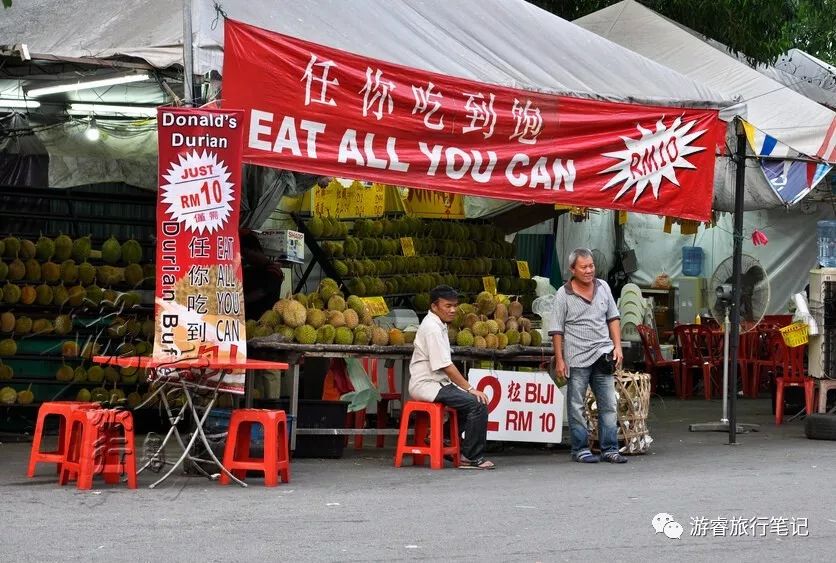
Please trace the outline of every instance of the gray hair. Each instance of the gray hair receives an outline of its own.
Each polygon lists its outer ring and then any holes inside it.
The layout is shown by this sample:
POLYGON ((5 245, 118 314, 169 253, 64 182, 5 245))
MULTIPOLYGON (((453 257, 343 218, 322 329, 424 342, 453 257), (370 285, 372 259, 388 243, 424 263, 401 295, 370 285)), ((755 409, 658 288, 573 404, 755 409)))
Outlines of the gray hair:
POLYGON ((568 261, 568 267, 573 268, 578 258, 593 258, 593 254, 592 251, 586 248, 577 248, 569 254, 568 261))

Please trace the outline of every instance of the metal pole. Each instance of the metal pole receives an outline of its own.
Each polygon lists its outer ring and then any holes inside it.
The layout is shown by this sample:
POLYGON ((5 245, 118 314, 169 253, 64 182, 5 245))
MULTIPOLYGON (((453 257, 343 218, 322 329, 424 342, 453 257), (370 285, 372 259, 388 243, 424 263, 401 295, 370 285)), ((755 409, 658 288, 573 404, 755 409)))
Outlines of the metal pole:
POLYGON ((728 315, 726 315, 724 321, 724 342, 725 360, 723 368, 723 407, 721 423, 729 424, 728 416, 729 382, 729 335, 730 323, 728 315))
POLYGON ((745 169, 746 157, 746 137, 742 122, 738 117, 736 121, 737 147, 735 156, 736 164, 735 201, 735 209, 733 231, 733 265, 732 304, 730 321, 729 350, 728 358, 730 375, 728 390, 729 401, 728 408, 729 430, 729 444, 735 444, 737 427, 736 420, 736 408, 740 315, 742 264, 742 255, 745 169))
POLYGON ((183 60, 184 88, 185 106, 190 107, 194 106, 193 65, 192 25, 192 0, 183 0, 183 60))

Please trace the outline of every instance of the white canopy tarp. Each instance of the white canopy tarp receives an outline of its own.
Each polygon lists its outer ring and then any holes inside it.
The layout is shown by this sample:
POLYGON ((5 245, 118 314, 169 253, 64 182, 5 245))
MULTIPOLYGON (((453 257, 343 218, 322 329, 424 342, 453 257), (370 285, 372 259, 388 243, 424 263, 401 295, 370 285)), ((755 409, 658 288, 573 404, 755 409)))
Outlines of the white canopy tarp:
MULTIPOLYGON (((771 298, 767 313, 785 312, 791 295, 804 289, 810 279, 808 273, 817 263, 816 221, 835 217, 830 205, 802 205, 792 210, 776 209, 751 212, 744 215, 744 229, 743 252, 757 258, 770 276, 771 298), (752 229, 761 229, 770 241, 766 246, 754 246, 751 237, 752 229)), ((733 214, 723 214, 715 227, 707 229, 701 228, 697 235, 680 236, 678 226, 674 225, 672 234, 663 233, 664 219, 655 216, 630 213, 624 229, 625 246, 635 251, 639 270, 631 275, 631 281, 648 287, 657 275, 667 273, 676 285, 682 271, 682 246, 698 246, 703 248, 704 254, 702 276, 709 279, 718 265, 733 254, 733 214)), ((578 247, 597 249, 613 264, 615 238, 612 212, 602 212, 581 223, 574 223, 566 216, 559 218, 556 240, 556 250, 565 275, 565 261, 570 251, 578 247)))
POLYGON ((785 55, 781 56, 775 64, 776 68, 801 79, 808 83, 836 94, 836 67, 818 59, 814 56, 799 49, 790 49, 785 55))
POLYGON ((711 45, 695 32, 668 19, 632 0, 625 0, 577 20, 574 23, 701 82, 730 96, 741 94, 747 105, 746 119, 756 127, 796 150, 811 156, 817 155, 825 142, 828 130, 836 118, 836 113, 770 79, 723 50, 711 45))
POLYGON ((832 91, 822 88, 815 83, 789 73, 774 66, 760 65, 757 70, 771 79, 784 85, 798 93, 812 100, 833 110, 836 110, 836 88, 832 91))
MULTIPOLYGON (((228 17, 310 41, 409 66, 489 83, 590 98, 680 106, 729 107, 733 98, 521 0, 416 0, 404 3, 384 0, 227 0, 219 3, 228 17)), ((159 68, 183 64, 183 2, 151 0, 128 5, 116 0, 54 2, 50 0, 32 0, 25 10, 16 6, 4 12, 1 20, 3 44, 26 43, 30 52, 69 57, 138 57, 159 68)), ((201 74, 222 68, 223 21, 212 0, 192 0, 192 19, 195 73, 201 74)), ((72 172, 70 164, 77 155, 60 152, 68 145, 51 138, 50 152, 60 159, 60 182, 81 181, 85 168, 96 173, 101 167, 83 168, 72 172)), ((468 214, 473 217, 496 212, 493 201, 467 197, 468 214)), ((110 170, 109 179, 119 170, 110 170)))
MULTIPOLYGON (((836 113, 758 72, 725 51, 722 45, 709 43, 699 34, 668 19, 632 0, 625 0, 574 21, 579 25, 701 82, 730 96, 742 95, 746 106, 745 117, 754 127, 794 150, 809 156, 826 156, 836 163, 836 136, 832 133, 836 124, 836 113)), ((784 202, 776 195, 764 176, 754 169, 747 175, 745 209, 752 210, 783 206, 784 202)), ((729 158, 719 158, 715 177, 715 209, 733 210, 734 167, 729 158)), ((730 147, 734 147, 733 138, 729 138, 730 147)))
MULTIPOLYGON (((405 2, 382 0, 229 0, 218 2, 228 17, 299 38, 412 67, 490 83, 535 90, 623 101, 642 101, 670 105, 727 106, 732 99, 703 84, 616 45, 536 7, 523 0, 416 0, 405 2)), ((26 43, 30 52, 72 57, 138 57, 160 68, 182 64, 183 20, 182 1, 151 0, 127 5, 119 0, 73 1, 31 0, 24 9, 16 6, 3 12, 1 41, 6 44, 26 43)), ((202 74, 222 68, 223 23, 212 0, 192 0, 192 18, 195 73, 202 74)))

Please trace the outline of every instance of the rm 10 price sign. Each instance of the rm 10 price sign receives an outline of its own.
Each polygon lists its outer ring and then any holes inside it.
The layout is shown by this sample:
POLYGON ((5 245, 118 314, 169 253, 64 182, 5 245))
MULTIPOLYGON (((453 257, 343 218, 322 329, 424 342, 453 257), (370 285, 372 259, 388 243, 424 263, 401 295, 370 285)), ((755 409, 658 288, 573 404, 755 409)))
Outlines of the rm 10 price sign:
POLYGON ((562 441, 562 428, 564 400, 562 392, 555 384, 547 372, 522 372, 473 369, 468 372, 468 383, 487 394, 489 415, 487 436, 489 440, 557 443, 562 441))

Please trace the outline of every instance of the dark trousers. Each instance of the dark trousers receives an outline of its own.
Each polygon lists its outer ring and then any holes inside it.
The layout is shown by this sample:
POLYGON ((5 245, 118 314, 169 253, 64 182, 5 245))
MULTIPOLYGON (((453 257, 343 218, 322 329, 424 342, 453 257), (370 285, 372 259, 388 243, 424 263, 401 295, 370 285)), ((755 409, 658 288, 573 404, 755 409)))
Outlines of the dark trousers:
POLYGON ((459 431, 465 433, 461 443, 461 455, 471 461, 479 460, 483 456, 486 444, 488 413, 487 407, 473 395, 451 383, 442 387, 434 401, 456 409, 458 416, 459 431))

